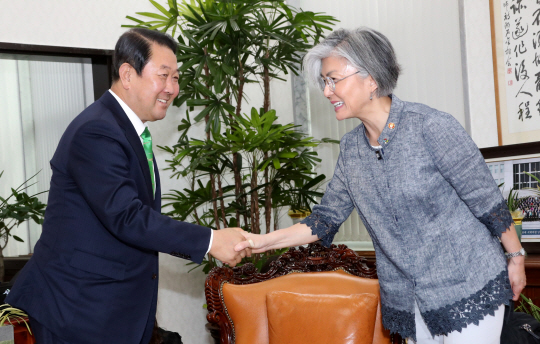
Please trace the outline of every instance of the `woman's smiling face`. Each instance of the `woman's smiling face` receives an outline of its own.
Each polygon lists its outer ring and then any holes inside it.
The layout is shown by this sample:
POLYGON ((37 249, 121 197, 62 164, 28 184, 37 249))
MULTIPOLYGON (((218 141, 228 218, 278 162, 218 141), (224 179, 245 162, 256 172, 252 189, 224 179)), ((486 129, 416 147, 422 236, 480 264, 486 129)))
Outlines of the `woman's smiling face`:
POLYGON ((324 94, 334 106, 336 117, 339 120, 350 118, 361 118, 364 113, 365 109, 371 103, 370 95, 377 87, 371 76, 364 78, 359 74, 351 75, 357 72, 355 68, 350 66, 347 59, 335 55, 322 59, 321 77, 330 77, 334 82, 338 81, 335 85, 335 91, 332 92, 331 86, 326 85, 324 89, 324 94))

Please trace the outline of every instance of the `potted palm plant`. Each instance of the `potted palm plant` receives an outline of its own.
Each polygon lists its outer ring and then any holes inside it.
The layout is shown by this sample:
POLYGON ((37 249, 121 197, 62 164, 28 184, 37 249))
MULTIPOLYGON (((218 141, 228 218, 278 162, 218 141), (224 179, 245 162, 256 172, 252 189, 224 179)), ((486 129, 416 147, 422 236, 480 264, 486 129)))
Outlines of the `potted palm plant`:
MULTIPOLYGON (((169 167, 174 178, 185 178, 190 186, 181 190, 172 190, 164 197, 169 216, 214 228, 239 227, 254 233, 262 233, 276 229, 282 210, 308 210, 322 193, 317 189, 326 177, 315 173, 315 167, 321 161, 312 149, 324 142, 337 142, 329 139, 316 140, 303 133, 293 124, 279 124, 277 115, 270 105, 270 80, 275 79, 283 80, 287 73, 298 74, 302 54, 319 41, 337 20, 332 16, 299 10, 286 4, 284 0, 231 0, 183 1, 169 0, 166 6, 150 0, 156 9, 156 13, 138 12, 138 17, 126 16, 135 23, 124 27, 144 27, 170 33, 179 40, 178 60, 181 64, 179 82, 181 95, 174 101, 175 106, 187 105, 186 115, 178 126, 179 136, 177 144, 171 147, 159 147, 170 154, 169 167), (254 105, 245 113, 241 107, 250 102, 246 95, 246 87, 252 83, 261 87, 263 103, 254 105), (205 135, 193 136, 193 128, 204 122, 205 135)), ((204 271, 208 272, 217 262, 209 256, 204 271)), ((254 261, 260 265, 261 256, 256 256, 254 261)))
MULTIPOLYGON (((35 174, 16 188, 11 188, 11 194, 4 198, 0 196, 0 281, 4 281, 5 270, 4 265, 4 258, 3 251, 7 245, 9 238, 12 236, 14 240, 22 242, 23 240, 18 236, 12 233, 13 229, 17 227, 24 222, 31 219, 37 223, 42 224, 46 205, 40 201, 37 197, 41 192, 33 195, 29 195, 24 191, 29 187, 35 184, 28 184, 37 174, 35 174)), ((3 176, 3 170, 0 174, 0 178, 3 176)))

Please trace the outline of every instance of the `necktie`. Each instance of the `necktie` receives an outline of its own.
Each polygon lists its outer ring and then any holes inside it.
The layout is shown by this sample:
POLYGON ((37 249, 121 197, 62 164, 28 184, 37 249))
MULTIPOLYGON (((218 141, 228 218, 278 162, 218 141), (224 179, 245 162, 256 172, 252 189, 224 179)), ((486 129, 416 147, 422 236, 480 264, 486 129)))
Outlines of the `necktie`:
POLYGON ((141 137, 143 141, 143 146, 148 163, 151 177, 153 193, 154 198, 155 196, 155 187, 153 163, 152 141, 150 132, 148 128, 147 126, 141 135, 141 137))

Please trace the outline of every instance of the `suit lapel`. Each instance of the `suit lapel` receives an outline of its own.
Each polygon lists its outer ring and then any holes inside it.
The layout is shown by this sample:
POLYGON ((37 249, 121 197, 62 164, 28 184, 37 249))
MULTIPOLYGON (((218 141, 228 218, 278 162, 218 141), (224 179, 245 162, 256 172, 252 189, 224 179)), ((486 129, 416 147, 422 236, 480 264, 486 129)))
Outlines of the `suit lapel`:
MULTIPOLYGON (((126 137, 132 148, 136 154, 146 182, 146 187, 149 198, 151 201, 153 198, 152 184, 151 179, 150 172, 145 153, 139 137, 136 132, 131 122, 118 102, 111 93, 107 91, 100 99, 101 102, 111 110, 119 126, 124 130, 126 137)), ((156 192, 157 194, 157 187, 156 192)))

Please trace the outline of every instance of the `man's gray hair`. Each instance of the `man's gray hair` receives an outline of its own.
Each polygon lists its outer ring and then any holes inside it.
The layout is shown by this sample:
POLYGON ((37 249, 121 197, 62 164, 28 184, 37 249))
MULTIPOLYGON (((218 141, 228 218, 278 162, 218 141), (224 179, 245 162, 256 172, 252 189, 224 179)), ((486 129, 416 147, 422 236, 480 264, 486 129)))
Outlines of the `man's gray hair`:
POLYGON ((350 66, 357 69, 362 78, 370 76, 374 79, 378 87, 375 94, 379 97, 386 96, 391 94, 396 85, 400 70, 393 48, 387 37, 375 30, 365 27, 361 27, 353 30, 339 29, 333 32, 323 41, 308 51, 303 60, 303 66, 304 74, 313 82, 318 85, 321 75, 322 59, 332 56, 344 57, 348 62, 350 66))

